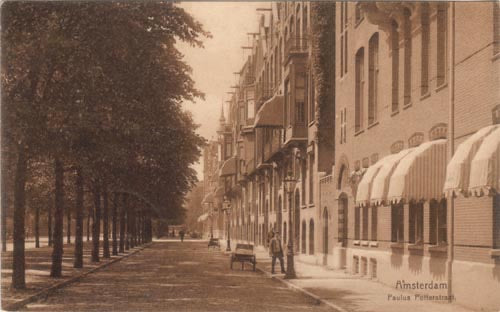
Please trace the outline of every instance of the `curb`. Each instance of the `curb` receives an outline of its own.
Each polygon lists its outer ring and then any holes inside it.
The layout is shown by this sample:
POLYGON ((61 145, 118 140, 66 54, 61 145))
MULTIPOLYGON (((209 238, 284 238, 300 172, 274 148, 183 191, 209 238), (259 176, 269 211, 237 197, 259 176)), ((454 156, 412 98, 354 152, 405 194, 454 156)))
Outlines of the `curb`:
POLYGON ((321 303, 326 305, 338 312, 349 312, 337 305, 325 300, 305 289, 288 281, 281 277, 273 275, 272 274, 257 266, 255 269, 264 274, 271 279, 279 281, 284 284, 289 288, 296 291, 300 292, 309 297, 317 301, 317 303, 321 303))
POLYGON ((152 242, 144 245, 139 249, 134 250, 118 258, 113 259, 109 261, 86 272, 82 273, 67 280, 57 283, 34 294, 26 298, 10 304, 2 308, 3 310, 8 311, 15 311, 19 310, 26 305, 34 302, 43 298, 46 298, 57 290, 76 282, 80 280, 90 274, 107 267, 114 263, 118 262, 124 259, 141 251, 150 246, 152 242))

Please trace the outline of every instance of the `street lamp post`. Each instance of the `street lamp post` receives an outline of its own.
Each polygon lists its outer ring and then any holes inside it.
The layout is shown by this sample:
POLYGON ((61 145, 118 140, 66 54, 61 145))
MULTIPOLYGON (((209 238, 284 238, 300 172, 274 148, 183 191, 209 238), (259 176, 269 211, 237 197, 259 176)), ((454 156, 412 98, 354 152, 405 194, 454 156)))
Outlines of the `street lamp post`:
POLYGON ((226 214, 227 222, 227 246, 226 251, 231 251, 230 242, 230 214, 231 204, 229 200, 228 200, 226 196, 223 203, 223 208, 226 214))
POLYGON ((288 207, 289 211, 288 215, 289 217, 288 241, 287 248, 287 268, 286 273, 284 279, 296 279, 296 274, 294 268, 294 260, 293 241, 292 234, 293 236, 292 215, 293 210, 292 207, 292 194, 296 183, 296 179, 293 176, 291 172, 288 172, 287 176, 284 181, 286 190, 288 194, 289 199, 289 203, 288 207))
POLYGON ((212 240, 213 236, 213 217, 212 204, 210 201, 208 204, 209 208, 210 224, 210 237, 212 240))

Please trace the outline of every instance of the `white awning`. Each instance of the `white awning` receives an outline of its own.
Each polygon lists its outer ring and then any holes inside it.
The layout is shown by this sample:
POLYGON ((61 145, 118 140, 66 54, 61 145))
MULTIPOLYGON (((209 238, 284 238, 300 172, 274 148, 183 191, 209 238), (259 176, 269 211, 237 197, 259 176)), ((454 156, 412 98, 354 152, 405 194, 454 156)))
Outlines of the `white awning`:
POLYGON ((499 191, 500 179, 500 127, 498 127, 485 138, 484 139, 479 149, 473 159, 471 165, 469 191, 477 196, 481 196, 485 194, 490 195, 494 194, 499 191))
POLYGON ((470 172, 471 168, 471 161, 476 154, 484 140, 489 134, 499 127, 498 125, 494 125, 485 127, 479 130, 458 146, 452 158, 448 164, 447 169, 446 178, 444 186, 444 193, 448 196, 452 196, 461 193, 468 194, 470 172))
POLYGON ((384 158, 380 168, 372 183, 372 188, 370 198, 371 203, 374 205, 380 205, 386 200, 389 187, 390 178, 394 170, 401 160, 414 149, 412 148, 408 149, 405 149, 396 154, 391 155, 384 158))
POLYGON ((208 213, 203 213, 205 214, 200 215, 198 219, 197 220, 198 222, 202 222, 208 219, 209 215, 208 213))
POLYGON ((219 177, 224 177, 234 175, 236 175, 236 164, 237 158, 234 156, 225 161, 222 166, 219 172, 219 177))
POLYGON ((390 155, 381 159, 376 163, 369 167, 364 174, 357 188, 356 201, 356 206, 364 206, 369 204, 371 190, 372 190, 373 181, 375 177, 386 160, 394 156, 395 155, 390 155))
POLYGON ((426 142, 417 147, 399 162, 390 180, 389 189, 387 199, 393 203, 403 201, 408 202, 412 200, 416 201, 434 199, 438 199, 443 197, 442 187, 446 176, 446 166, 447 160, 446 145, 447 139, 437 140, 426 142))
POLYGON ((275 95, 261 106, 258 111, 255 119, 254 126, 255 128, 268 127, 276 127, 280 128, 283 127, 283 109, 284 97, 282 96, 275 95))

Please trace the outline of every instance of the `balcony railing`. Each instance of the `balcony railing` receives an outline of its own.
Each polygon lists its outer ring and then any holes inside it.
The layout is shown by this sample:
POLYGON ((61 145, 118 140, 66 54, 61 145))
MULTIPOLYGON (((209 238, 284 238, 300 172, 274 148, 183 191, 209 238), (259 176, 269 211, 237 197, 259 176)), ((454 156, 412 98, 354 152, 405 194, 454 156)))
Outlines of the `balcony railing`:
POLYGON ((295 37, 293 36, 287 39, 285 46, 285 60, 286 62, 289 58, 289 57, 295 54, 303 54, 307 53, 308 43, 308 38, 306 37, 295 37))

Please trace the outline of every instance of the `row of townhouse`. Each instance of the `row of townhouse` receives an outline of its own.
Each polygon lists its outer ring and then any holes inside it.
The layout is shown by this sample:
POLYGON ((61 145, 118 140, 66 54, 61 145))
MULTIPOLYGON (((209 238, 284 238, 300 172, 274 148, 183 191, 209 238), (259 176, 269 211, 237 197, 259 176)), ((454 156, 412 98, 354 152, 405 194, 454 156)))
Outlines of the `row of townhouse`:
POLYGON ((280 231, 286 245, 291 237, 297 260, 339 269, 395 287, 416 282, 430 282, 447 286, 431 291, 431 295, 452 296, 459 303, 476 309, 497 310, 500 306, 500 102, 499 82, 500 52, 499 2, 464 3, 460 2, 281 2, 263 10, 250 55, 239 73, 240 78, 229 104, 228 120, 222 112, 218 136, 205 150, 205 195, 206 219, 211 229, 216 228, 218 237, 250 242, 266 248, 269 231, 280 231))

